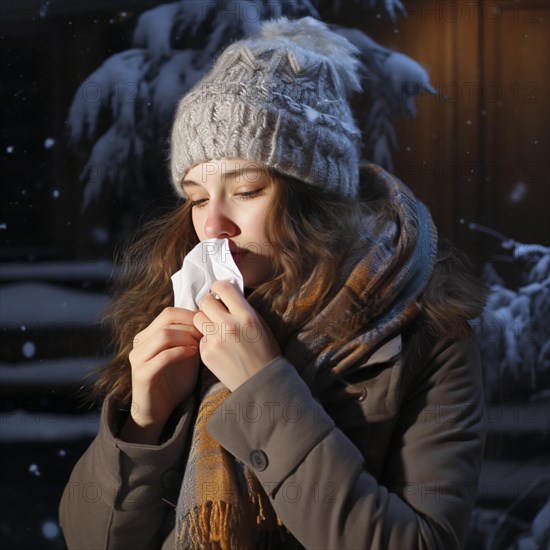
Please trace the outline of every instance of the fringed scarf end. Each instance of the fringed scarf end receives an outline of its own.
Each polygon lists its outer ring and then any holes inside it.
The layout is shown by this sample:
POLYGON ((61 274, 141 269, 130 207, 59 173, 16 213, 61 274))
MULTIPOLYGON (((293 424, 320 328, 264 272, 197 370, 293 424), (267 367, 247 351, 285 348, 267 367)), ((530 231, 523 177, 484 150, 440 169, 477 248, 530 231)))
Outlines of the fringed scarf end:
POLYGON ((242 507, 230 503, 219 501, 210 501, 191 510, 183 517, 177 538, 177 548, 183 550, 254 550, 258 548, 277 548, 281 538, 279 531, 283 523, 271 512, 264 515, 264 510, 260 511, 256 519, 256 529, 253 523, 247 522, 242 507), (247 524, 250 528, 242 528, 247 524))

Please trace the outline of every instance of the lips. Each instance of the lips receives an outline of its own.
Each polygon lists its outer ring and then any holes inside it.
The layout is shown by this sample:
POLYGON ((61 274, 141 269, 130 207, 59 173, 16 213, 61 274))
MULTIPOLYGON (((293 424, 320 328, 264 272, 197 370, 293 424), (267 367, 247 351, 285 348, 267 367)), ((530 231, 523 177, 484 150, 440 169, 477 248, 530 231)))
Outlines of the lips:
POLYGON ((248 252, 246 249, 242 249, 233 244, 234 243, 229 242, 229 246, 233 259, 238 266, 243 260, 248 252))

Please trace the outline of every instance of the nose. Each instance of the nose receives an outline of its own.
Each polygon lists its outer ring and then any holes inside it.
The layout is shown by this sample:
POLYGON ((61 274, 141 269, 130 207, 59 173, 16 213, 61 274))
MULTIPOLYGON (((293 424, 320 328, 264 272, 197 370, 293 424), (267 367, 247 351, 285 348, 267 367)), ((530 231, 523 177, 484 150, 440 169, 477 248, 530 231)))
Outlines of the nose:
POLYGON ((204 223, 204 232, 207 238, 217 238, 232 237, 239 233, 238 226, 233 222, 228 214, 223 207, 212 200, 211 199, 206 207, 208 210, 207 216, 204 223))

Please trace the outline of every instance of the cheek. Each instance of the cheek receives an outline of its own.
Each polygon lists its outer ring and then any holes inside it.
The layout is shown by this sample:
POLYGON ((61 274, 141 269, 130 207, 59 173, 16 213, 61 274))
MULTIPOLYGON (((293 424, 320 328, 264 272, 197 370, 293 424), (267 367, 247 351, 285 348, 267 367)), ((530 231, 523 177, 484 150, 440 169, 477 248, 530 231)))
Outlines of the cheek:
POLYGON ((197 236, 202 242, 203 238, 203 230, 204 224, 196 210, 195 209, 192 213, 192 221, 193 227, 197 236))
POLYGON ((266 219, 265 210, 261 209, 263 210, 256 212, 253 216, 249 217, 248 222, 248 228, 250 235, 255 237, 259 241, 263 242, 267 241, 266 234, 266 219))

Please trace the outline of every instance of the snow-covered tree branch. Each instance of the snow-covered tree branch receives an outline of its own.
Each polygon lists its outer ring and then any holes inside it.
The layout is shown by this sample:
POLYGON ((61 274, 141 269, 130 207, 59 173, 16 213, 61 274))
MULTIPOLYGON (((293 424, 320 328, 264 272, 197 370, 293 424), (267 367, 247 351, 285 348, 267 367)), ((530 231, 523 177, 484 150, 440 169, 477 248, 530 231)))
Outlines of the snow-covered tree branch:
MULTIPOLYGON (((143 185, 144 166, 162 163, 166 156, 168 131, 178 101, 193 85, 227 43, 256 32, 263 20, 282 16, 297 17, 308 15, 319 18, 316 2, 307 0, 216 0, 194 1, 179 1, 160 5, 141 14, 134 32, 132 48, 114 55, 108 59, 81 84, 75 95, 70 109, 68 123, 70 144, 86 152, 87 161, 81 173, 81 179, 85 184, 83 207, 87 207, 98 199, 105 185, 116 183, 120 193, 130 180, 133 186, 143 185), (98 120, 105 115, 112 122, 107 129, 99 129, 98 120)), ((366 157, 392 170, 391 150, 398 147, 392 119, 398 115, 415 116, 414 96, 425 92, 434 93, 424 68, 406 55, 393 51, 378 44, 360 30, 333 26, 336 31, 350 40, 360 50, 363 63, 363 88, 372 103, 368 116, 363 123, 366 157)), ((368 7, 382 11, 393 21, 404 9, 400 1, 369 0, 368 7)))
POLYGON ((487 394, 490 398, 503 397, 505 389, 514 391, 516 400, 523 393, 529 394, 536 390, 548 391, 550 379, 550 326, 548 322, 550 315, 550 248, 537 244, 520 243, 476 224, 470 224, 471 229, 487 233, 501 241, 498 253, 485 264, 482 277, 489 285, 488 301, 482 316, 473 323, 483 358, 487 394), (498 264, 504 262, 517 264, 522 273, 521 282, 517 288, 508 288, 498 273, 498 264))

